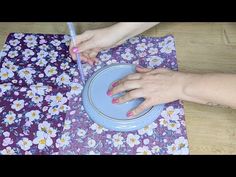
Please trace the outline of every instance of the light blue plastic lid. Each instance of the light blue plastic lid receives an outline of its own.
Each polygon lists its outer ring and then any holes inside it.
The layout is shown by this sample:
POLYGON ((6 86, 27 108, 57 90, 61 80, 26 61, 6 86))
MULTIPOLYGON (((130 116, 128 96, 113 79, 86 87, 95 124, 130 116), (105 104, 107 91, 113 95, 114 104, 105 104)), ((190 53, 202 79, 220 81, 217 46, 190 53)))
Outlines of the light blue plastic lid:
POLYGON ((95 122, 100 125, 108 129, 118 131, 131 131, 140 129, 153 122, 160 114, 164 107, 164 105, 158 105, 151 108, 132 118, 127 118, 127 112, 138 106, 139 104, 143 102, 143 98, 136 99, 122 104, 112 104, 112 98, 121 96, 125 93, 122 93, 117 95, 111 96, 113 97, 107 95, 107 92, 113 82, 121 79, 130 74, 135 73, 135 65, 129 64, 114 64, 105 67, 99 70, 90 77, 85 86, 82 93, 83 105, 90 118, 95 122))

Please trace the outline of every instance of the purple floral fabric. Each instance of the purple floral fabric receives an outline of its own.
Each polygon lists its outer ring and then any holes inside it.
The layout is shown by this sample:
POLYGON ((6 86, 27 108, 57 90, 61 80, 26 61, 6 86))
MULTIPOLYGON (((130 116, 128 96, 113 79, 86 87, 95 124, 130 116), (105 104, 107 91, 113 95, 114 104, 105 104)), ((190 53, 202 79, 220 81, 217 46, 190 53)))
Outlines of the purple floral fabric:
POLYGON ((76 71, 73 67, 75 67, 69 56, 68 47, 70 38, 65 35, 52 35, 32 34, 10 33, 1 52, 0 71, 0 154, 53 154, 58 152, 57 141, 60 137, 62 132, 67 109, 69 109, 66 94, 71 91, 71 79, 76 71))
MULTIPOLYGON (((67 112, 67 116, 63 133, 60 146, 60 154, 114 154, 125 154, 129 155, 138 154, 142 155, 155 154, 188 154, 189 152, 188 142, 186 134, 183 105, 178 101, 166 104, 164 109, 160 115, 157 115, 156 121, 140 130, 125 133, 121 132, 111 131, 97 124, 90 120, 84 109, 82 104, 81 95, 80 96, 69 100, 69 106, 71 110, 67 112)), ((176 53, 174 39, 172 35, 159 38, 147 37, 140 36, 132 38, 122 45, 109 50, 100 52, 98 56, 100 62, 94 68, 85 63, 84 68, 86 78, 90 77, 95 71, 104 66, 114 63, 127 63, 138 64, 144 67, 153 68, 158 68, 162 67, 174 70, 178 69, 176 58, 176 53)))
MULTIPOLYGON (((76 64, 72 61, 68 51, 70 37, 66 35, 32 34, 10 33, 1 52, 0 70, 0 154, 114 154, 188 154, 189 151, 185 125, 183 105, 178 101, 166 104, 164 109, 160 115, 157 115, 156 121, 140 130, 125 133, 112 131, 106 129, 90 120, 83 107, 81 97, 81 92, 83 88, 81 84, 78 70, 76 64)), ((174 39, 172 35, 159 38, 155 38, 138 36, 127 41, 122 45, 99 53, 98 57, 100 61, 96 66, 91 66, 87 64, 82 64, 86 79, 87 79, 97 70, 104 66, 114 63, 129 63, 141 65, 145 67, 154 68, 165 67, 173 70, 177 70, 176 52, 175 48, 174 39)))

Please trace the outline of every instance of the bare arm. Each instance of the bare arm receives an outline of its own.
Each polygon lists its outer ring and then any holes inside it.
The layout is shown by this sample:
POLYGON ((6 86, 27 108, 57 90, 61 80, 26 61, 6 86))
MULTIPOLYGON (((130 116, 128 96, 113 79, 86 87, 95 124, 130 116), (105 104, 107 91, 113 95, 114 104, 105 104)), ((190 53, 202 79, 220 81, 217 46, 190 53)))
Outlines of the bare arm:
POLYGON ((160 23, 158 22, 121 22, 116 24, 112 26, 111 25, 111 30, 113 30, 115 34, 117 33, 121 33, 123 34, 122 38, 123 37, 122 41, 124 41, 130 38, 142 33, 160 23))
POLYGON ((215 73, 211 74, 192 74, 186 75, 186 82, 183 90, 183 94, 182 96, 183 100, 205 104, 212 105, 219 105, 228 106, 232 108, 236 108, 236 74, 228 74, 215 73))
POLYGON ((153 69, 142 68, 136 67, 137 73, 130 75, 114 84, 112 88, 107 93, 111 96, 121 92, 128 91, 125 95, 115 99, 113 102, 118 104, 126 102, 141 97, 146 100, 136 108, 127 113, 128 116, 134 116, 151 107, 158 104, 162 104, 170 102, 177 100, 183 100, 203 104, 228 106, 226 107, 236 108, 236 74, 222 74, 218 73, 210 74, 199 74, 178 72, 169 70, 164 68, 151 70, 153 69))

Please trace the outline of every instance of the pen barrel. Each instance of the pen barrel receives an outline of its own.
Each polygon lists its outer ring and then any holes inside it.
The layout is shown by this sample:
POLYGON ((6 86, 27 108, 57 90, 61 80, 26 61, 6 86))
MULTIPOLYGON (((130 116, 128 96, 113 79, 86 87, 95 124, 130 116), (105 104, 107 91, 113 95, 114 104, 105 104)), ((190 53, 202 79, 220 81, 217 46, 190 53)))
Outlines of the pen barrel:
POLYGON ((67 24, 69 31, 70 34, 73 42, 75 47, 76 44, 75 42, 76 34, 76 33, 74 25, 72 22, 67 22, 67 24))
MULTIPOLYGON (((72 43, 73 41, 74 46, 76 46, 75 37, 76 39, 76 33, 74 25, 72 22, 67 22, 67 24, 71 38, 72 38, 72 43)), ((81 80, 83 83, 83 84, 85 83, 85 79, 83 73, 82 65, 81 64, 81 60, 79 54, 76 54, 77 59, 77 63, 80 74, 81 80)))
POLYGON ((83 73, 83 68, 82 67, 80 58, 79 54, 76 54, 77 58, 77 63, 80 74, 81 79, 84 84, 85 80, 83 73))

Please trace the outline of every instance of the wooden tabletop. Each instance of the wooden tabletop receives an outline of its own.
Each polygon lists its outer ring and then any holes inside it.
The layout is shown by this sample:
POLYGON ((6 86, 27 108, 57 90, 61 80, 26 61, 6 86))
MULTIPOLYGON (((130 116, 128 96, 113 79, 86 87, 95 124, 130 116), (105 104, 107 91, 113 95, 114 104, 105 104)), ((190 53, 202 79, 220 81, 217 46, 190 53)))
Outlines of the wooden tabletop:
MULTIPOLYGON (((180 71, 199 72, 217 72, 236 73, 236 23, 161 23, 161 24, 145 32, 144 35, 153 36, 162 36, 168 34, 173 34, 175 38, 176 42, 177 58, 180 71)), ((236 154, 236 110, 225 108, 214 107, 186 102, 184 102, 185 116, 190 149, 190 154, 236 154)), ((4 43, 9 32, 37 33, 60 34, 67 33, 66 24, 64 23, 4 23, 0 23, 0 45, 1 47, 4 43)), ((80 32, 84 31, 87 29, 93 29, 108 26, 112 23, 80 23, 80 32)))

